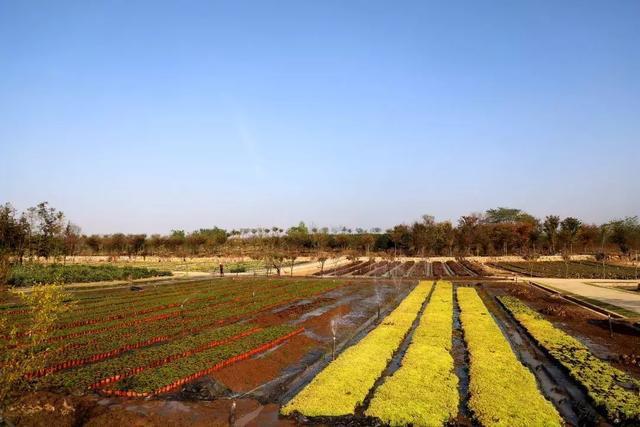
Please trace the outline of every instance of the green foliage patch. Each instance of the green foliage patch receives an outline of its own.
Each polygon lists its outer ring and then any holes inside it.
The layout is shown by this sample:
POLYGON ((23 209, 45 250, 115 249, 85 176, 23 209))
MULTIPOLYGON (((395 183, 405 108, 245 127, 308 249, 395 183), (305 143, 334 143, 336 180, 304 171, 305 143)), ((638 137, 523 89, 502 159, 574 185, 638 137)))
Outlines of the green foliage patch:
POLYGON ((501 331, 474 288, 458 288, 457 293, 461 312, 460 316, 469 353, 470 365, 469 406, 475 418, 484 426, 524 427, 535 426, 558 426, 563 425, 561 418, 552 404, 539 391, 534 375, 519 361, 501 331))
POLYGON ((454 371, 454 362, 451 354, 453 319, 453 300, 452 283, 439 281, 415 331, 410 345, 402 360, 402 366, 377 389, 365 414, 377 417, 392 426, 412 425, 417 426, 441 426, 456 416, 459 402, 458 379, 454 371))
POLYGON ((9 285, 16 286, 26 286, 49 283, 67 283, 90 282, 137 279, 161 276, 172 276, 171 272, 149 268, 131 267, 120 267, 109 265, 102 265, 98 266, 74 264, 49 264, 30 263, 26 264, 18 265, 12 267, 7 280, 9 285))
POLYGON ((420 282, 417 286, 400 304, 395 310, 384 319, 378 326, 359 342, 346 350, 323 370, 297 395, 282 408, 281 413, 288 415, 296 411, 307 416, 340 416, 353 414, 357 406, 362 403, 377 379, 381 376, 389 361, 407 333, 432 287, 432 282, 420 282))
POLYGON ((541 346, 545 348, 554 359, 567 369, 572 378, 583 386, 594 403, 606 413, 608 418, 614 422, 640 423, 640 381, 617 369, 593 355, 590 350, 576 339, 556 327, 518 299, 510 296, 498 297, 501 302, 525 328, 541 346))

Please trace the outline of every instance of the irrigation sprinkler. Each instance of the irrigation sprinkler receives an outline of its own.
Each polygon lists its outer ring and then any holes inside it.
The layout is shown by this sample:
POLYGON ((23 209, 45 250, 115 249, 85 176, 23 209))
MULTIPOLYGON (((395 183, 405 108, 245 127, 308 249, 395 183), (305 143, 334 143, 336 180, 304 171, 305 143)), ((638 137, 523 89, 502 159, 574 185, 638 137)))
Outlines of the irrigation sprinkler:
POLYGON ((180 315, 183 320, 185 317, 184 304, 185 306, 186 302, 190 299, 190 297, 186 297, 183 301, 180 306, 180 315))
POLYGON ((331 327, 333 343, 332 348, 332 360, 335 360, 336 340, 336 323, 337 323, 335 319, 332 319, 331 322, 331 327))
POLYGON ((233 400, 229 410, 229 420, 228 418, 229 426, 233 427, 234 425, 235 427, 236 415, 236 404, 235 400, 233 400))

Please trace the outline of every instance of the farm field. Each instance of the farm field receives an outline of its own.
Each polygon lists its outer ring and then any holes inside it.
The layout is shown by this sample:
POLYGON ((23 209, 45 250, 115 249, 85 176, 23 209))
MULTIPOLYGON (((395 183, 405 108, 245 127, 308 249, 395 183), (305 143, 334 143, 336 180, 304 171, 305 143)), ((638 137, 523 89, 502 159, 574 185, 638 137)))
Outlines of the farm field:
MULTIPOLYGON (((521 321, 512 311, 500 308, 494 293, 505 291, 536 293, 536 287, 495 283, 477 288, 457 285, 454 290, 449 282, 437 282, 430 288, 427 282, 422 282, 405 301, 409 305, 394 312, 361 341, 340 355, 286 402, 280 413, 300 421, 311 419, 323 423, 339 423, 343 420, 376 418, 390 425, 441 425, 471 422, 484 425, 525 426, 615 422, 622 419, 628 426, 640 422, 635 406, 638 391, 636 367, 620 367, 621 363, 638 363, 631 355, 611 354, 616 351, 635 353, 639 350, 638 331, 622 324, 615 326, 617 336, 604 352, 599 344, 603 339, 600 328, 584 321, 591 313, 571 303, 565 310, 579 313, 575 322, 580 336, 598 343, 599 359, 568 333, 557 330, 562 343, 572 340, 576 348, 593 358, 593 372, 601 372, 600 383, 610 373, 625 385, 609 381, 606 386, 616 389, 605 397, 597 396, 592 390, 602 390, 602 385, 590 383, 586 374, 576 368, 583 359, 574 360, 574 369, 566 374, 567 364, 549 354, 549 348, 528 334, 528 330, 518 329, 521 321), (396 339, 382 339, 387 335, 397 337, 413 315, 413 324, 401 344, 396 339), (372 361, 363 371, 363 361, 381 355, 389 360, 385 368, 372 361), (415 300, 426 291, 422 307, 416 314, 415 300), (628 345, 629 334, 635 338, 635 344, 628 345), (464 345, 459 342, 455 336, 463 336, 464 345), (389 358, 390 346, 397 348, 389 358), (455 355, 462 350, 467 356, 455 355), (539 371, 540 363, 547 369, 539 371)), ((562 299, 556 306, 569 304, 562 299)), ((507 297, 521 305, 518 298, 507 297)))
MULTIPOLYGON (((634 411, 639 371, 640 333, 629 324, 614 322, 612 338, 605 318, 526 284, 483 282, 469 286, 465 282, 338 278, 221 278, 142 286, 137 292, 125 287, 74 291, 74 304, 60 319, 48 344, 51 356, 45 369, 30 373, 29 384, 40 391, 23 390, 16 407, 30 408, 56 402, 83 409, 83 417, 97 425, 161 422, 157 414, 164 413, 173 425, 228 425, 229 416, 252 425, 340 424, 352 421, 367 425, 382 422, 391 425, 554 425, 610 422, 620 418, 629 426, 640 420, 634 411), (556 344, 573 345, 571 353, 556 344), (566 358, 565 354, 581 354, 580 359, 566 358), (334 333, 336 360, 332 360, 334 333)), ((1 307, 10 316, 17 332, 15 346, 29 338, 21 334, 30 314, 15 300, 1 307)), ((77 419, 71 414, 47 413, 59 425, 77 425, 77 419)), ((27 425, 39 416, 36 411, 16 423, 27 425)))
POLYGON ((341 277, 365 277, 388 278, 424 278, 457 277, 476 277, 488 275, 486 270, 478 263, 465 260, 449 260, 444 262, 440 261, 427 261, 401 260, 389 261, 385 260, 379 261, 358 259, 347 264, 314 273, 315 276, 341 277))
POLYGON ((562 261, 516 262, 496 262, 488 264, 493 267, 531 277, 564 278, 614 279, 636 279, 640 276, 637 268, 610 264, 605 264, 603 269, 603 264, 595 261, 582 260, 580 261, 570 261, 566 263, 562 261))

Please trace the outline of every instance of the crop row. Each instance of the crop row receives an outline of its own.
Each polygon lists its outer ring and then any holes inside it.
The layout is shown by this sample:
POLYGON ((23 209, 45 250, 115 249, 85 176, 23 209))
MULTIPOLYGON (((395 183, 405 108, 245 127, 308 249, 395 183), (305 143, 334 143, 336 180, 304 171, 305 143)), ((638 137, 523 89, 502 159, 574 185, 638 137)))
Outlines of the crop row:
MULTIPOLYGON (((112 298, 107 296, 90 301, 83 300, 78 297, 81 293, 73 291, 68 312, 61 316, 60 322, 70 322, 85 318, 94 318, 104 313, 109 314, 129 311, 163 304, 169 301, 183 301, 185 296, 200 295, 203 288, 208 292, 216 292, 215 288, 211 286, 199 288, 186 288, 179 291, 169 287, 169 285, 164 285, 162 291, 154 290, 148 290, 137 292, 130 291, 122 296, 112 298)), ((29 310, 12 311, 11 321, 18 326, 22 323, 27 323, 31 321, 31 314, 29 310)))
POLYGON ((601 263, 585 261, 571 261, 566 263, 562 261, 548 261, 532 262, 504 262, 492 263, 493 266, 509 271, 524 275, 537 277, 578 278, 603 278, 614 279, 632 279, 636 277, 636 271, 632 268, 605 264, 604 271, 601 263))
POLYGON ((525 427, 534 425, 539 426, 562 426, 562 420, 553 405, 545 399, 538 389, 535 377, 528 369, 519 362, 501 331, 474 288, 457 288, 457 295, 461 313, 460 317, 469 354, 470 364, 469 406, 476 420, 486 426, 525 427))
MULTIPOLYGON (((106 379, 119 375, 123 377, 128 375, 130 371, 141 367, 153 365, 167 358, 173 358, 186 351, 192 351, 209 343, 228 339, 255 329, 255 325, 247 324, 235 324, 226 326, 210 328, 152 346, 121 354, 117 357, 65 371, 55 373, 35 380, 39 386, 49 388, 85 389, 106 379)), ((111 380, 106 383, 114 382, 111 380)))
MULTIPOLYGON (((93 291, 87 292, 73 292, 71 310, 60 319, 66 321, 84 317, 93 318, 102 313, 125 312, 129 310, 137 309, 170 302, 178 302, 183 301, 187 298, 192 298, 215 294, 227 294, 236 292, 240 288, 246 286, 232 279, 220 279, 172 285, 146 286, 143 291, 133 292, 127 287, 126 289, 93 291)), ((255 291, 266 288, 270 288, 279 285, 263 278, 262 280, 252 280, 250 286, 255 291)), ((18 322, 22 319, 29 320, 28 310, 23 309, 15 310, 11 309, 6 313, 15 315, 12 322, 18 322)), ((23 307, 19 305, 11 305, 12 308, 23 307)))
POLYGON ((487 276, 489 275, 488 271, 484 268, 482 264, 475 262, 473 262, 463 258, 459 259, 460 264, 461 264, 476 275, 479 276, 487 276))
MULTIPOLYGON (((221 302, 194 304, 187 309, 168 313, 167 318, 172 317, 190 318, 204 315, 211 316, 211 309, 221 313, 220 304, 233 304, 228 309, 228 314, 240 314, 252 308, 260 308, 260 304, 271 304, 280 301, 287 301, 294 297, 307 297, 316 293, 331 289, 342 284, 325 281, 318 281, 305 285, 286 286, 278 285, 259 293, 254 296, 250 289, 236 294, 238 298, 229 298, 221 302), (235 301, 244 295, 248 298, 243 304, 238 304, 241 300, 235 301)), ((136 325, 143 323, 153 323, 158 320, 163 320, 163 316, 153 316, 134 320, 105 322, 98 329, 91 325, 85 325, 71 329, 60 330, 60 333, 54 332, 51 342, 64 340, 68 343, 70 339, 114 331, 124 331, 136 325)))
POLYGON ((124 372, 104 378, 90 386, 92 388, 98 388, 134 375, 149 369, 161 366, 168 363, 181 358, 187 357, 211 348, 227 344, 231 342, 245 337, 255 333, 261 330, 261 328, 253 328, 224 339, 216 339, 214 340, 190 349, 161 358, 147 364, 128 369, 124 372))
POLYGON ((567 370, 572 378, 584 387, 590 397, 597 406, 604 411, 609 419, 617 422, 640 423, 640 381, 617 369, 593 355, 589 349, 577 340, 556 327, 515 297, 499 297, 500 301, 515 318, 542 347, 559 363, 567 370))
POLYGON ((430 269, 431 264, 425 261, 418 261, 407 273, 407 277, 413 278, 426 277, 431 276, 430 269))
MULTIPOLYGON (((159 305, 154 300, 153 305, 149 303, 146 308, 134 310, 133 307, 145 306, 145 304, 133 304, 117 310, 105 311, 111 313, 107 316, 103 317, 98 316, 104 312, 85 313, 82 319, 70 321, 62 322, 57 325, 57 329, 67 329, 96 324, 103 323, 135 317, 154 312, 166 311, 179 307, 190 310, 193 310, 219 304, 225 302, 239 300, 252 294, 251 289, 244 289, 240 292, 234 291, 219 292, 221 291, 214 289, 207 292, 202 292, 195 295, 191 295, 186 298, 182 295, 176 297, 164 299, 165 304, 159 305)), ((272 292, 282 286, 275 285, 267 291, 272 292)))
MULTIPOLYGON (((187 303, 192 300, 218 296, 222 297, 236 292, 239 285, 235 283, 229 283, 219 284, 214 281, 206 285, 195 287, 187 287, 176 290, 167 286, 162 286, 162 291, 148 291, 132 293, 130 291, 122 297, 116 298, 105 297, 86 305, 74 305, 69 313, 61 317, 60 324, 71 325, 82 325, 83 320, 93 320, 98 318, 102 315, 107 315, 125 314, 129 312, 175 303, 179 305, 187 299, 187 303)), ((21 317, 28 321, 28 316, 16 316, 13 321, 17 324, 21 317)))
POLYGON ((52 355, 50 365, 41 372, 32 374, 36 376, 46 375, 64 369, 81 366, 114 357, 130 350, 148 346, 160 342, 165 342, 186 334, 198 332, 208 328, 220 326, 233 323, 259 313, 297 300, 301 297, 308 297, 324 292, 332 283, 325 281, 301 290, 300 294, 293 297, 281 291, 274 291, 273 295, 257 297, 254 301, 231 306, 217 307, 207 311, 175 313, 176 320, 163 319, 162 321, 151 323, 145 323, 137 321, 135 325, 110 330, 108 336, 97 342, 91 348, 93 353, 87 353, 85 346, 68 346, 66 351, 52 355))
POLYGON ((466 268, 461 263, 454 261, 450 260, 446 262, 446 264, 454 274, 454 276, 471 276, 476 274, 466 268))
POLYGON ((352 269, 356 269, 365 262, 357 260, 349 263, 345 265, 337 266, 322 270, 315 273, 314 272, 314 276, 331 275, 339 275, 348 274, 352 269))
POLYGON ((459 400, 458 379, 454 371, 454 362, 450 352, 452 344, 453 300, 452 284, 448 282, 438 282, 435 289, 415 331, 407 351, 403 358, 401 367, 380 386, 376 390, 365 415, 377 417, 387 424, 394 426, 401 425, 428 426, 433 425, 443 425, 457 415, 459 400))
POLYGON ((409 330, 432 287, 431 282, 420 282, 392 313, 387 316, 379 325, 359 342, 342 353, 322 371, 299 393, 281 409, 283 414, 290 414, 296 411, 307 416, 339 416, 353 414, 357 406, 362 404, 369 391, 385 369, 389 361, 409 330))
POLYGON ((168 392, 186 383, 213 372, 232 363, 245 359, 275 346, 295 335, 300 333, 305 329, 301 328, 294 330, 288 326, 281 325, 267 328, 247 336, 242 339, 196 353, 186 358, 173 361, 154 369, 150 369, 116 382, 111 388, 103 390, 106 394, 117 394, 135 397, 139 397, 168 392))

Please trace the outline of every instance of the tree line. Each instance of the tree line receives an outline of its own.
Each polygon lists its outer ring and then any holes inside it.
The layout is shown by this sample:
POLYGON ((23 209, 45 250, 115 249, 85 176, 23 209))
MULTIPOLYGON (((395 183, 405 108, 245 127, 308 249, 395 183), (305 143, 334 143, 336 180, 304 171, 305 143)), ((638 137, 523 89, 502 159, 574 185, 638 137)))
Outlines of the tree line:
POLYGON ((436 221, 433 216, 426 215, 410 224, 399 224, 385 231, 380 229, 309 227, 303 222, 286 229, 278 227, 225 230, 217 227, 199 229, 189 232, 174 230, 165 235, 128 234, 86 235, 60 211, 43 202, 19 214, 9 203, 0 206, 0 255, 21 262, 24 258, 45 257, 64 257, 77 255, 140 256, 177 256, 184 257, 230 255, 258 255, 264 252, 313 255, 350 252, 355 255, 366 255, 371 253, 418 256, 477 256, 585 253, 619 253, 632 256, 640 247, 640 223, 637 216, 610 221, 604 224, 587 224, 576 218, 551 215, 539 219, 521 210, 501 207, 463 216, 455 224, 449 221, 436 221))

